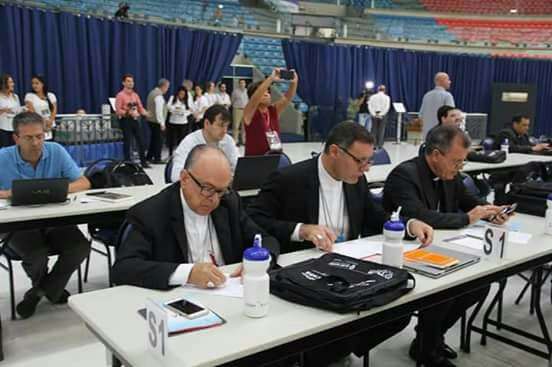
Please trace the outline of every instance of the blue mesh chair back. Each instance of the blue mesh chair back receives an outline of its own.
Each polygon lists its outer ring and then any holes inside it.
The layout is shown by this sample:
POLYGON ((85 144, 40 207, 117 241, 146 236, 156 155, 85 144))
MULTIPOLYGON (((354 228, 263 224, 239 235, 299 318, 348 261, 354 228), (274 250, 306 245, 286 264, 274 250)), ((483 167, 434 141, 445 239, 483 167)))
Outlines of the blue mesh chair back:
POLYGON ((374 152, 373 161, 373 165, 378 165, 389 164, 392 162, 388 153, 384 148, 379 148, 381 149, 376 149, 374 152))

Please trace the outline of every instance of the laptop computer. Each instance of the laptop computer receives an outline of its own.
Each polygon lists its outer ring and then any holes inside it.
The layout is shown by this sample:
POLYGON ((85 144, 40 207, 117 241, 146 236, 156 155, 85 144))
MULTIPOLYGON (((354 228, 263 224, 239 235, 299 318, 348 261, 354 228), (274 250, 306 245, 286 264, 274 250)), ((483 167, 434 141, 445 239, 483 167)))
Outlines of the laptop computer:
POLYGON ((248 156, 239 158, 237 164, 234 174, 234 178, 232 188, 235 190, 245 190, 258 189, 273 171, 277 170, 280 159, 280 155, 267 155, 263 156, 248 156))
POLYGON ((11 206, 32 205, 65 202, 67 198, 69 182, 68 178, 53 178, 49 179, 30 179, 14 180, 12 183, 12 191, 11 206))

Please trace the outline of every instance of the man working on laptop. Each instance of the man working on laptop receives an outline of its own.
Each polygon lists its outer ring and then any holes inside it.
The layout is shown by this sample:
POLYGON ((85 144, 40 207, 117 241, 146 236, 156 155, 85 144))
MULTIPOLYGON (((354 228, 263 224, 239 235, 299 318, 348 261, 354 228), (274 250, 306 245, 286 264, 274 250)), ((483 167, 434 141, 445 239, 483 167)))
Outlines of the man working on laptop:
MULTIPOLYGON (((459 127, 442 125, 432 129, 425 142, 425 150, 417 157, 401 163, 389 174, 384 187, 384 209, 391 212, 401 206, 403 215, 420 219, 437 229, 458 229, 485 219, 496 224, 502 224, 509 219, 507 214, 501 214, 503 207, 492 205, 468 192, 459 173, 463 166, 471 144, 469 137, 459 127)), ((420 310, 420 320, 416 330, 423 335, 422 355, 418 354, 418 338, 412 342, 409 355, 416 360, 420 360, 426 367, 454 367, 453 363, 448 360, 457 358, 457 353, 445 343, 445 334, 460 318, 468 308, 486 297, 490 286, 483 286, 457 298, 420 310)))
POLYGON ((234 140, 231 136, 227 134, 228 127, 231 122, 231 113, 222 105, 215 104, 207 109, 204 115, 203 126, 201 130, 198 130, 186 136, 179 145, 174 154, 173 163, 173 167, 171 173, 171 182, 176 182, 180 180, 180 174, 183 168, 189 152, 197 145, 204 144, 217 147, 223 151, 230 163, 232 171, 234 172, 239 154, 234 140))
MULTIPOLYGON (((22 265, 32 282, 32 287, 17 306, 17 312, 23 319, 33 315, 40 300, 44 296, 53 303, 66 303, 69 293, 64 289, 73 272, 88 255, 90 250, 89 242, 76 226, 65 226, 15 232, 10 234, 0 234, 4 238, 9 238, 8 245, 23 259, 22 265), (54 268, 48 273, 48 253, 60 254, 54 268)), ((80 172, 79 168, 61 145, 53 142, 44 142, 44 125, 42 116, 32 112, 23 112, 14 117, 13 122, 15 146, 0 150, 0 166, 2 170, 0 177, 0 199, 10 199, 13 180, 22 179, 69 178, 69 193, 90 189, 90 182, 80 172)))

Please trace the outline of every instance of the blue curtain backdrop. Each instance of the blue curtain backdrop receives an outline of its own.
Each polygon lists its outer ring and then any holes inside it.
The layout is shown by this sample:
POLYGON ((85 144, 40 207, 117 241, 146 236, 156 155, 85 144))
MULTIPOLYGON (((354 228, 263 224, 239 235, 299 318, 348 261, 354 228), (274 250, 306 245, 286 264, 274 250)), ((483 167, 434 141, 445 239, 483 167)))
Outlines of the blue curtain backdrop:
POLYGON ((428 52, 349 45, 330 45, 310 42, 283 40, 282 44, 287 65, 297 70, 300 78, 298 93, 308 104, 320 106, 321 113, 314 129, 323 134, 344 115, 343 104, 351 97, 357 97, 364 87, 365 80, 373 80, 376 84, 385 84, 393 101, 402 101, 409 111, 418 111, 424 94, 433 87, 433 75, 440 70, 449 73, 452 80, 451 91, 458 107, 467 112, 490 113, 492 82, 533 83, 537 85, 537 108, 535 122, 535 135, 543 134, 552 135, 552 124, 549 120, 552 113, 552 62, 545 60, 495 58, 485 55, 472 55, 428 52))
POLYGON ((60 113, 73 113, 80 107, 91 113, 100 112, 100 106, 121 89, 121 76, 126 73, 135 75, 136 89, 143 99, 159 78, 164 77, 171 80, 171 93, 186 79, 201 82, 209 80, 218 80, 235 55, 241 41, 241 35, 234 35, 173 27, 133 24, 61 13, 57 13, 6 5, 1 5, 0 10, 0 73, 11 73, 16 80, 16 91, 22 99, 27 91, 31 91, 30 80, 33 73, 45 74, 49 89, 57 95, 60 113))

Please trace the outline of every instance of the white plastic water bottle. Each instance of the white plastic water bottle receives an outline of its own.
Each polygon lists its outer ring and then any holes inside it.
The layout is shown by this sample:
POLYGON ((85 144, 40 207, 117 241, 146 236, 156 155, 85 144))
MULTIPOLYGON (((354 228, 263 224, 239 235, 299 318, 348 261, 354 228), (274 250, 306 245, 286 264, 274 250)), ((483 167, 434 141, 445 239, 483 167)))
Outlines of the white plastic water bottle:
POLYGON ((545 215, 545 234, 552 235, 552 194, 547 195, 547 209, 545 215))
POLYGON ((384 236, 382 260, 383 264, 402 268, 403 264, 403 253, 404 249, 402 240, 405 234, 405 226, 400 219, 399 215, 401 208, 400 206, 397 211, 392 214, 390 220, 384 223, 384 228, 383 232, 384 236))
POLYGON ((504 151, 506 155, 507 156, 508 156, 509 150, 509 140, 506 138, 505 138, 502 143, 501 146, 501 151, 504 151))
POLYGON ((270 263, 270 254, 267 249, 262 247, 262 238, 260 234, 256 234, 254 240, 253 247, 248 248, 244 251, 243 260, 244 273, 243 277, 244 299, 244 312, 246 316, 257 318, 264 317, 268 313, 269 291, 269 277, 267 273, 270 263))

